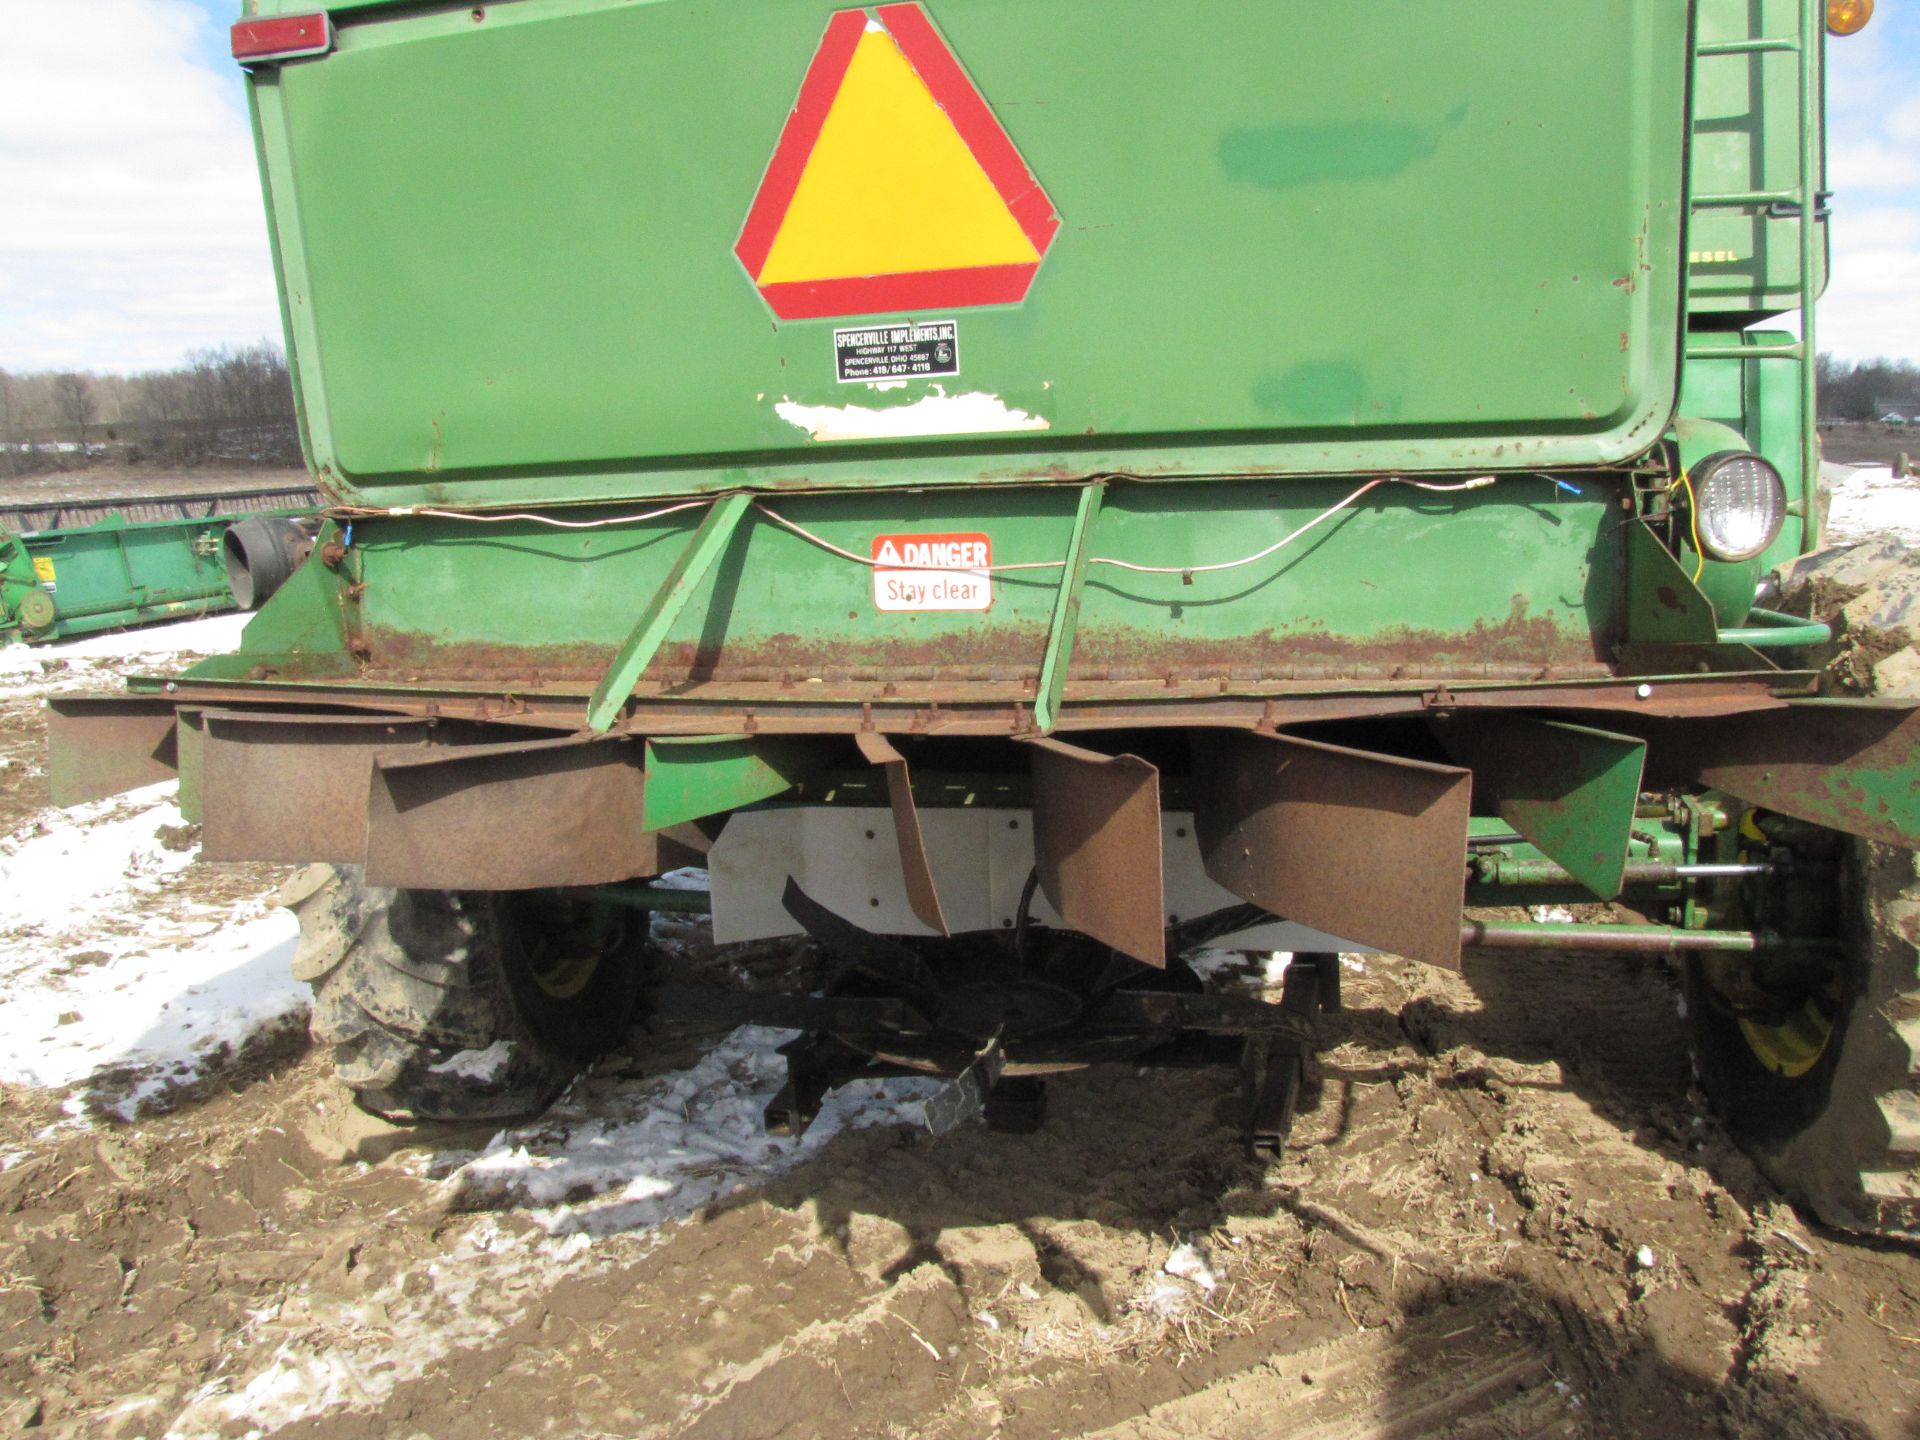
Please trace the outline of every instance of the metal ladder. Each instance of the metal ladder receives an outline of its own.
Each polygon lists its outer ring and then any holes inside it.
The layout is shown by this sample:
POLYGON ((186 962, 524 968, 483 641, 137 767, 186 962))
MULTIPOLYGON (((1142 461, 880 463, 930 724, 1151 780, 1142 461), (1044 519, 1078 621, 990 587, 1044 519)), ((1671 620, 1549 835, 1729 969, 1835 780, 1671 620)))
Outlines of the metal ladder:
POLYGON ((1797 360, 1803 427, 1803 504, 1810 524, 1818 487, 1819 456, 1816 421, 1814 297, 1818 254, 1816 247, 1826 194, 1817 189, 1820 161, 1815 121, 1825 8, 1823 0, 1798 0, 1798 34, 1790 37, 1758 37, 1695 44, 1695 58, 1782 52, 1798 56, 1797 77, 1799 159, 1797 183, 1788 189, 1705 193, 1692 196, 1689 211, 1728 208, 1764 208, 1768 219, 1797 219, 1797 292, 1800 302, 1800 340, 1792 342, 1747 345, 1738 341, 1689 339, 1685 352, 1687 359, 1797 360))

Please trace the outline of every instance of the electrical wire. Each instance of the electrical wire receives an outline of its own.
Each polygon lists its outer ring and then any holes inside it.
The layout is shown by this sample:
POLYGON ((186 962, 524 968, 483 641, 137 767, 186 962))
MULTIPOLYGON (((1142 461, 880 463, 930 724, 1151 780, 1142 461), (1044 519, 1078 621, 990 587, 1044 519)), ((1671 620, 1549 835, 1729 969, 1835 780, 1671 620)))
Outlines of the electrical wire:
MULTIPOLYGON (((1496 476, 1483 476, 1465 481, 1448 483, 1413 481, 1398 476, 1372 479, 1308 522, 1258 552, 1233 560, 1200 565, 1149 566, 1112 557, 1090 556, 1088 566, 1105 565, 1135 573, 1191 575, 1231 570, 1258 562, 1294 542, 1381 485, 1399 484, 1434 492, 1457 492, 1495 484, 1496 476)), ((1066 559, 973 566, 918 565, 903 567, 856 554, 830 542, 776 512, 763 502, 755 501, 753 507, 778 524, 828 552, 868 568, 912 568, 917 570, 974 574, 1010 571, 1065 568, 1066 559)))
POLYGON ((1686 492, 1688 500, 1689 526, 1697 561, 1692 580, 1696 584, 1703 574, 1705 557, 1699 531, 1699 505, 1688 474, 1684 467, 1679 471, 1679 482, 1686 492))
POLYGON ((641 513, 570 522, 553 516, 522 512, 496 512, 458 511, 412 506, 383 509, 351 507, 335 507, 327 513, 350 518, 425 517, 482 523, 498 523, 510 521, 530 522, 556 528, 579 530, 634 524, 664 517, 690 509, 707 507, 713 502, 705 498, 685 501, 641 513))
MULTIPOLYGON (((1382 485, 1401 485, 1436 493, 1460 492, 1493 485, 1499 477, 1486 475, 1458 482, 1419 481, 1397 476, 1378 477, 1367 482, 1312 519, 1259 551, 1233 560, 1196 565, 1149 565, 1106 556, 1089 557, 1087 565, 1102 565, 1140 574, 1176 574, 1190 580, 1193 575, 1228 571, 1256 563, 1290 545, 1382 485)), ((422 517, 482 523, 524 522, 571 530, 585 530, 640 523, 715 503, 707 498, 685 501, 641 513, 578 521, 525 512, 454 511, 428 507, 396 507, 385 510, 361 507, 337 507, 329 513, 352 522, 353 518, 422 517)), ((1061 569, 1069 563, 1063 559, 976 565, 917 565, 906 567, 860 555, 837 545, 779 513, 763 501, 755 500, 752 507, 776 524, 835 556, 871 569, 909 568, 940 573, 982 574, 1061 569)))
MULTIPOLYGON (((824 550, 846 560, 870 568, 903 568, 896 562, 882 562, 844 549, 781 515, 763 502, 755 501, 752 507, 779 525, 824 550)), ((918 570, 971 574, 1029 570, 1056 569, 1064 567, 1067 561, 1052 560, 969 566, 918 565, 909 567, 918 570)))

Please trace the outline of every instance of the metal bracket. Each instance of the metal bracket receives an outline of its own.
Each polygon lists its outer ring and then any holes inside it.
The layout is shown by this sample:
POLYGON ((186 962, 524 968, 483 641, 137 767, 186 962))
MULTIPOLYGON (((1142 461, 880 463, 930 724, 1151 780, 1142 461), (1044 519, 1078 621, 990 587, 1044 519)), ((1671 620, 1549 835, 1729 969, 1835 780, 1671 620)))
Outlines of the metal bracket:
POLYGON ((725 549, 751 505, 751 495, 736 492, 722 497, 709 509, 687 546, 678 556, 595 689, 588 706, 588 726, 594 733, 606 733, 612 726, 640 678, 716 558, 725 549))
POLYGON ((1104 501, 1105 482, 1098 479, 1081 490, 1066 553, 1066 562, 1055 604, 1039 674, 1033 717, 1035 728, 1043 735, 1051 732, 1057 721, 1078 621, 1088 559, 1087 542, 1104 501))
MULTIPOLYGON (((1764 213, 1769 220, 1799 219, 1803 206, 1797 201, 1774 201, 1767 206, 1764 213)), ((1817 222, 1829 219, 1832 213, 1831 202, 1834 192, 1827 190, 1815 191, 1814 217, 1817 222)))
POLYGON ((864 758, 884 771, 896 832, 897 846, 906 890, 913 913, 924 924, 944 936, 951 933, 940 906, 935 880, 922 834, 907 761, 883 734, 865 729, 854 736, 864 758))

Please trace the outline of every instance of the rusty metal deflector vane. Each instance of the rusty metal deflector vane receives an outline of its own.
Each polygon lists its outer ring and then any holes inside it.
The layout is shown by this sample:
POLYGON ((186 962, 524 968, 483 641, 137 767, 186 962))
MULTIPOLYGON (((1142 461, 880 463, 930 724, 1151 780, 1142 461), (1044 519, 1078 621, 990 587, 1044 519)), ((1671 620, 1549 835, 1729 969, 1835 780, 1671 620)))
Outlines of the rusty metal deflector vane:
POLYGON ((1291 736, 1222 732, 1195 739, 1195 830, 1208 876, 1227 890, 1277 915, 1425 962, 1457 969, 1471 777, 1467 770, 1369 753, 1291 736))
POLYGON ((1655 722, 1649 736, 1662 767, 1766 809, 1892 845, 1920 848, 1920 712, 1909 702, 1823 699, 1793 702, 1781 710, 1721 718, 1688 726, 1655 722))
POLYGON ((1159 773, 1154 765, 1133 755, 1110 756, 1052 739, 1031 740, 1035 863, 1044 896, 1067 924, 1142 962, 1162 967, 1166 964, 1159 773))
POLYGON ((174 778, 178 767, 173 703, 165 700, 134 699, 117 696, 57 696, 48 698, 49 783, 53 805, 64 807, 83 803, 174 778))
POLYGON ((875 731, 859 732, 855 739, 865 759, 884 770, 895 828, 904 884, 912 912, 920 921, 943 936, 951 933, 942 913, 928 853, 924 843, 907 761, 885 736, 875 731))
POLYGON ((465 747, 450 753, 393 753, 376 758, 371 781, 366 838, 367 881, 375 885, 455 889, 518 889, 593 885, 659 873, 661 838, 643 828, 644 746, 635 740, 568 737, 563 739, 465 747))
POLYGON ((376 753, 426 747, 432 723, 421 719, 209 710, 199 716, 199 807, 203 822, 202 853, 206 860, 359 863, 365 855, 368 781, 376 753))

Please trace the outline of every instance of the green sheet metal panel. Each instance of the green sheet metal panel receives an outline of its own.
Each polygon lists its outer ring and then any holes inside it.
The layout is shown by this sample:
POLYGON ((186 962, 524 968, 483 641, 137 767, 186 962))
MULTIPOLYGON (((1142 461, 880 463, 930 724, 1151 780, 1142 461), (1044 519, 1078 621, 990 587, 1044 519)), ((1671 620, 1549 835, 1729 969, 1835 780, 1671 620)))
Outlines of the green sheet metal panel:
POLYGON ((344 492, 387 503, 553 500, 718 487, 1027 479, 1039 472, 1309 472, 1578 464, 1626 457, 1652 444, 1672 412, 1680 283, 1687 8, 1636 0, 1516 8, 1455 1, 1357 6, 1012 4, 1012 0, 926 0, 926 11, 1047 193, 1062 222, 1024 303, 915 316, 959 321, 960 376, 883 391, 836 380, 832 331, 849 320, 776 321, 732 250, 833 7, 814 0, 521 0, 513 5, 423 12, 338 4, 336 53, 256 73, 259 131, 312 457, 344 492), (1032 428, 874 440, 813 438, 877 428, 948 431, 985 412, 1032 428))
MULTIPOLYGON (((1517 476, 1480 490, 1439 494, 1382 486, 1296 543, 1250 565, 1187 577, 1178 568, 1246 558, 1352 492, 1352 480, 1111 486, 1086 544, 1090 556, 1069 676, 1155 683, 1165 677, 1269 676, 1315 682, 1568 678, 1602 673, 1622 628, 1620 482, 1588 482, 1576 496, 1543 479, 1517 476), (1173 573, 1135 573, 1102 561, 1176 567, 1173 573)), ((874 573, 753 511, 667 637, 639 690, 696 680, 790 683, 785 698, 807 700, 814 680, 913 683, 939 677, 1029 684, 1039 669, 1075 517, 1077 489, 1056 487, 899 494, 885 491, 779 496, 772 507, 825 543, 864 556, 877 534, 976 531, 991 536, 994 565, 1056 564, 995 574, 989 610, 902 612, 876 609, 874 573)), ((348 575, 365 586, 345 619, 366 640, 371 674, 412 681, 516 673, 591 689, 693 532, 697 510, 617 531, 569 531, 516 523, 481 525, 416 517, 359 521, 348 575)))

